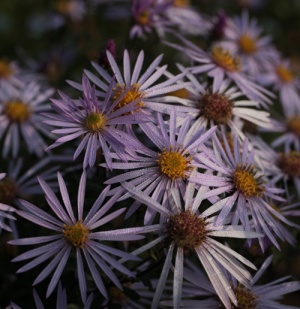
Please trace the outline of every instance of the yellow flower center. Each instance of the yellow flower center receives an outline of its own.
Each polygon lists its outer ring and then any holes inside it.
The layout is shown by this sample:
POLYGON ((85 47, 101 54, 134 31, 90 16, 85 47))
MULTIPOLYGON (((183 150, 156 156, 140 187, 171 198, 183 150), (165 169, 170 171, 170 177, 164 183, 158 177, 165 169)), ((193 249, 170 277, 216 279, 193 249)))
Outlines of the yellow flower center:
POLYGON ((2 203, 10 205, 14 202, 17 197, 17 187, 14 181, 13 181, 7 177, 6 177, 0 180, 0 203, 2 203))
POLYGON ((168 95, 173 96, 175 96, 179 98, 184 98, 186 99, 190 97, 191 95, 191 94, 188 90, 183 88, 183 89, 176 90, 169 93, 168 94, 168 95))
POLYGON ((4 60, 0 60, 0 78, 6 78, 10 76, 11 74, 12 76, 13 71, 8 61, 4 60))
POLYGON ((238 306, 236 306, 232 304, 232 309, 255 309, 257 304, 256 300, 257 298, 255 294, 248 289, 239 284, 235 290, 234 291, 235 295, 237 299, 238 306))
POLYGON ((66 240, 73 246, 77 248, 83 248, 87 239, 87 238, 89 231, 82 223, 83 222, 79 221, 75 224, 70 226, 68 225, 64 225, 63 230, 63 235, 66 240))
POLYGON ((292 117, 288 119, 286 124, 289 131, 293 132, 295 134, 299 137, 300 137, 300 116, 296 116, 292 117))
POLYGON ((5 102, 3 111, 6 116, 12 121, 15 122, 22 122, 26 121, 29 117, 31 112, 29 106, 30 105, 27 105, 21 101, 11 101, 6 103, 5 102))
POLYGON ((241 51, 246 54, 250 54, 254 53, 257 49, 256 43, 255 39, 252 38, 246 34, 243 35, 242 34, 238 41, 239 46, 241 51))
POLYGON ((181 8, 185 8, 190 6, 190 0, 173 0, 173 6, 181 8))
POLYGON ((280 65, 276 68, 276 72, 278 76, 281 80, 282 82, 287 83, 288 83, 294 80, 294 76, 292 72, 285 67, 280 65))
MULTIPOLYGON (((139 90, 140 86, 139 84, 134 84, 129 91, 126 85, 122 85, 118 84, 117 83, 116 88, 113 89, 114 93, 113 100, 117 100, 125 91, 126 93, 117 105, 115 109, 116 110, 131 103, 132 102, 143 98, 144 94, 143 92, 139 90)), ((136 106, 144 106, 143 102, 141 101, 136 104, 136 106)))
POLYGON ((136 17, 136 19, 139 24, 144 26, 148 24, 149 22, 150 12, 146 10, 142 12, 141 12, 139 16, 136 17))
POLYGON ((262 176, 255 178, 255 176, 257 172, 252 164, 248 164, 244 165, 239 164, 236 169, 233 175, 233 181, 236 188, 238 190, 246 197, 262 196, 265 190, 265 188, 261 185, 265 182, 261 179, 262 176))
POLYGON ((186 172, 192 169, 189 165, 192 159, 193 158, 189 156, 187 157, 182 154, 184 150, 178 151, 180 150, 175 150, 169 149, 171 150, 165 150, 157 156, 159 156, 159 157, 157 161, 161 172, 162 173, 168 177, 173 180, 180 178, 185 179, 186 177, 186 172))
POLYGON ((240 61, 238 57, 233 57, 229 51, 221 47, 217 46, 215 46, 212 51, 212 58, 217 65, 218 65, 227 71, 234 72, 239 71, 241 66, 241 65, 240 61))
POLYGON ((99 113, 90 113, 85 119, 84 125, 88 131, 93 132, 97 132, 101 130, 105 127, 106 122, 106 118, 103 114, 99 113))
POLYGON ((192 250, 200 246, 205 241, 207 234, 206 227, 206 223, 204 219, 191 212, 189 210, 175 215, 171 215, 167 223, 167 228, 170 240, 175 242, 176 245, 186 250, 192 250))
POLYGON ((281 154, 279 161, 279 166, 282 170, 285 173, 292 177, 299 177, 300 175, 300 152, 298 151, 293 151, 288 154, 281 154))
POLYGON ((207 119, 212 120, 217 124, 225 124, 230 120, 232 116, 233 104, 226 96, 220 94, 214 93, 212 94, 206 94, 201 97, 199 102, 199 106, 200 116, 204 116, 207 119))

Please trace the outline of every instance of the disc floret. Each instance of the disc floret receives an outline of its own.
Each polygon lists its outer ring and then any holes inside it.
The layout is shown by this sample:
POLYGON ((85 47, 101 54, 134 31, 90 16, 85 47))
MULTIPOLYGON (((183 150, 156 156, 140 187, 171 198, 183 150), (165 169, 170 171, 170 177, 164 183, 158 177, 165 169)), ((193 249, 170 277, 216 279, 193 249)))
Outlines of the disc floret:
POLYGON ((30 115, 30 110, 29 105, 28 105, 21 101, 17 100, 13 101, 5 102, 3 110, 4 114, 8 117, 10 121, 20 123, 25 121, 28 120, 28 119, 30 115))
POLYGON ((170 240, 174 242, 177 246, 182 248, 186 250, 192 250, 199 247, 206 240, 207 234, 206 223, 204 219, 191 212, 192 211, 188 210, 174 215, 171 215, 167 224, 167 228, 170 240))
POLYGON ((279 65, 276 69, 276 72, 278 76, 281 80, 282 82, 287 83, 292 82, 294 80, 294 76, 292 72, 290 70, 283 66, 279 65))
POLYGON ((300 175, 300 152, 298 151, 292 151, 289 153, 280 155, 279 164, 278 164, 282 171, 288 175, 292 177, 299 177, 300 175))
MULTIPOLYGON (((117 84, 115 89, 114 87, 113 89, 114 93, 113 100, 117 100, 125 91, 126 93, 116 106, 116 110, 131 103, 144 97, 144 93, 140 90, 140 85, 136 83, 135 84, 131 86, 130 91, 125 84, 123 85, 117 84)), ((136 105, 141 107, 145 104, 141 101, 136 104, 136 105)))
POLYGON ((250 35, 245 34, 241 35, 238 41, 239 46, 241 51, 246 54, 250 54, 254 53, 257 49, 256 43, 255 39, 254 39, 249 36, 250 35))
POLYGON ((158 155, 158 159, 157 160, 159 168, 161 172, 162 173, 168 177, 173 180, 181 178, 181 179, 185 179, 186 177, 186 172, 190 171, 191 169, 190 163, 192 159, 192 157, 184 154, 184 149, 172 149, 172 146, 169 150, 165 149, 164 150, 163 152, 158 155))
POLYGON ((256 168, 251 164, 238 164, 235 171, 233 175, 233 182, 235 186, 235 188, 241 192, 245 197, 256 197, 264 195, 265 189, 263 186, 264 182, 261 178, 263 177, 261 175, 257 178, 255 178, 255 177, 257 173, 256 168))
POLYGON ((238 57, 233 57, 229 51, 219 46, 215 46, 212 51, 212 58, 216 64, 220 66, 227 71, 234 72, 239 71, 241 65, 240 61, 238 57))
POLYGON ((83 248, 87 239, 87 238, 89 231, 82 223, 80 220, 75 224, 73 225, 67 225, 65 224, 63 228, 63 235, 66 240, 74 247, 79 248, 83 248))
POLYGON ((216 93, 212 93, 212 94, 207 93, 202 96, 199 101, 199 106, 200 116, 204 116, 207 119, 212 120, 217 124, 226 124, 231 118, 233 114, 233 102, 231 101, 224 95, 216 93))
POLYGON ((239 305, 236 306, 232 304, 232 309, 254 309, 256 308, 257 300, 256 302, 257 298, 256 295, 250 290, 246 288, 239 284, 238 284, 234 291, 237 300, 237 304, 239 305))
POLYGON ((0 180, 0 203, 11 205, 17 197, 17 187, 14 181, 7 177, 6 177, 0 180))
POLYGON ((87 130, 91 132, 97 132, 101 130, 105 127, 106 121, 105 115, 104 114, 95 112, 90 114, 85 118, 84 124, 87 130))

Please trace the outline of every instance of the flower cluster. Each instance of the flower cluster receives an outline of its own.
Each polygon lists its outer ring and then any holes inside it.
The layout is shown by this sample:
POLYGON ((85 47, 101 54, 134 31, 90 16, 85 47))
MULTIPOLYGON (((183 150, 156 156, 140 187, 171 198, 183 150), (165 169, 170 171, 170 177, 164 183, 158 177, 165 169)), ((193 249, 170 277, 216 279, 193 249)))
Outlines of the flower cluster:
MULTIPOLYGON (((94 13, 88 11, 100 8, 108 20, 131 19, 127 35, 129 41, 145 44, 145 48, 133 48, 134 44, 128 43, 123 50, 112 40, 108 41, 106 49, 93 59, 90 68, 80 67, 80 74, 70 78, 54 92, 48 81, 36 72, 29 72, 13 62, 0 59, 0 140, 1 144, 0 195, 0 227, 3 250, 10 258, 15 278, 25 278, 32 299, 29 303, 17 294, 9 299, 0 290, 0 300, 6 308, 29 308, 34 302, 37 308, 44 308, 43 304, 64 309, 72 303, 81 308, 160 308, 167 305, 175 308, 224 308, 228 309, 299 308, 280 302, 280 296, 300 290, 300 281, 285 282, 289 276, 260 284, 262 274, 272 262, 271 252, 280 257, 288 247, 298 247, 300 180, 300 84, 290 65, 248 11, 243 11, 239 16, 229 17, 223 12, 210 16, 201 12, 187 1, 164 0, 130 1, 92 1, 88 4, 81 0, 56 2, 54 8, 61 21, 56 29, 72 24, 78 31, 94 13), (152 55, 146 44, 150 36, 155 35, 158 47, 171 51, 173 64, 168 61, 163 53, 152 55)), ((2 276, 9 278, 9 269, 2 276)))

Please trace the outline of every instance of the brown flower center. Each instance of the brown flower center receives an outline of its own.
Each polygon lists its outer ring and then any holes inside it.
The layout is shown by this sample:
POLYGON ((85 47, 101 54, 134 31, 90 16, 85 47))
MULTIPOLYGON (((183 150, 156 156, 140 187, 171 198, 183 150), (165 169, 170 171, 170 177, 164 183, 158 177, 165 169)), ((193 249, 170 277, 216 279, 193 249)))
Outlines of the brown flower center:
POLYGON ((288 130, 292 132, 299 137, 300 137, 300 116, 296 116, 289 118, 286 123, 288 130))
POLYGON ((252 38, 246 34, 242 35, 241 35, 238 41, 239 46, 241 51, 246 54, 250 54, 254 53, 257 49, 256 43, 255 39, 252 38))
POLYGON ((262 176, 255 178, 255 176, 257 172, 255 168, 252 164, 244 164, 246 165, 239 164, 236 169, 233 175, 233 181, 236 188, 238 190, 246 197, 262 196, 266 189, 262 186, 264 182, 261 178, 262 176))
POLYGON ((186 172, 190 171, 191 169, 190 163, 192 159, 192 157, 184 155, 183 154, 183 150, 177 149, 179 150, 171 150, 173 149, 166 150, 166 148, 163 152, 158 155, 159 157, 157 160, 161 173, 162 173, 168 177, 173 180, 180 178, 185 179, 186 177, 186 172))
POLYGON ((212 120, 217 124, 225 124, 231 119, 233 111, 233 104, 226 96, 216 93, 212 93, 214 94, 206 94, 201 97, 199 102, 199 106, 200 116, 204 116, 206 118, 210 120, 212 120))
POLYGON ((217 46, 215 46, 212 51, 212 58, 215 63, 227 71, 231 72, 235 72, 240 70, 241 65, 240 61, 238 57, 233 57, 229 51, 221 47, 217 46))
POLYGON ((18 190, 16 185, 14 181, 7 177, 4 177, 4 178, 0 180, 0 203, 2 203, 10 205, 14 202, 17 197, 18 190))
POLYGON ((299 177, 300 175, 300 152, 298 151, 293 151, 288 154, 281 154, 278 165, 281 169, 283 172, 292 177, 299 177))
POLYGON ((257 299, 256 295, 248 289, 239 284, 235 290, 234 291, 235 295, 237 299, 238 306, 235 306, 233 303, 231 308, 234 309, 255 309, 257 303, 256 299, 257 299))
POLYGON ((76 224, 72 225, 64 225, 63 230, 63 235, 66 240, 73 246, 77 248, 83 248, 87 239, 87 238, 89 231, 82 223, 83 222, 79 221, 76 224))
POLYGON ((175 215, 171 215, 167 224, 167 228, 169 235, 170 240, 175 242, 176 245, 184 249, 192 250, 200 246, 205 240, 207 235, 206 224, 204 219, 189 211, 185 211, 175 215))
POLYGON ((4 104, 3 113, 13 122, 18 122, 20 123, 26 121, 29 117, 31 113, 29 106, 21 101, 9 101, 4 104))

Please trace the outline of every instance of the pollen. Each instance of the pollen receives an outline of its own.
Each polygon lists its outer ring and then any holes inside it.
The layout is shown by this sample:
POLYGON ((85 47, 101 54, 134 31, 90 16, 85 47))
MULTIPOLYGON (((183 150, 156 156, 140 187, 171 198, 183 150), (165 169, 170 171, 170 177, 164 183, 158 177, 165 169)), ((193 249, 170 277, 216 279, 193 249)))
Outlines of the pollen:
POLYGON ((206 239, 207 234, 206 223, 204 219, 200 217, 188 210, 175 215, 171 215, 167 223, 167 227, 168 233, 170 240, 174 242, 177 246, 182 248, 185 250, 192 250, 201 246, 206 239))
POLYGON ((0 203, 2 203, 10 205, 14 202, 17 197, 18 193, 17 187, 14 181, 7 177, 6 177, 0 180, 0 203))
POLYGON ((157 160, 161 173, 162 173, 171 179, 174 180, 179 178, 184 179, 186 178, 186 172, 190 171, 191 169, 190 163, 192 159, 192 157, 183 155, 183 153, 184 149, 172 150, 172 148, 169 150, 165 150, 157 156, 160 156, 157 160))
POLYGON ((283 66, 279 65, 276 69, 276 72, 278 76, 281 80, 282 82, 287 83, 292 82, 294 80, 294 76, 292 72, 290 70, 283 66))
POLYGON ((0 78, 6 78, 12 75, 13 71, 8 61, 4 60, 0 60, 0 78))
POLYGON ((93 132, 97 132, 101 130, 105 127, 106 122, 106 118, 103 114, 94 112, 90 114, 85 118, 84 125, 88 131, 93 132))
POLYGON ((256 43, 255 39, 254 39, 249 36, 250 35, 245 34, 241 35, 238 41, 239 46, 241 51, 246 54, 250 54, 254 53, 257 49, 256 43))
POLYGON ((185 8, 189 6, 190 6, 190 0, 174 0, 173 2, 173 6, 176 7, 181 8, 185 8))
POLYGON ((233 57, 229 51, 219 46, 215 46, 212 51, 212 58, 216 64, 220 66, 227 71, 232 72, 240 71, 241 65, 240 61, 238 57, 233 57))
POLYGON ((236 169, 233 175, 233 181, 236 188, 238 190, 246 197, 255 197, 262 196, 265 190, 266 189, 262 186, 264 182, 261 178, 263 177, 261 176, 255 178, 257 172, 255 168, 252 164, 244 164, 246 165, 239 164, 236 169))
POLYGON ((136 15, 136 20, 139 24, 144 26, 148 24, 149 24, 150 14, 150 12, 146 10, 144 11, 142 11, 137 17, 136 15))
POLYGON ((279 161, 279 166, 283 172, 292 177, 299 177, 300 175, 300 152, 298 151, 293 151, 287 154, 281 154, 279 161))
MULTIPOLYGON (((131 87, 129 91, 126 85, 123 85, 118 84, 117 83, 116 88, 113 89, 114 93, 113 100, 117 100, 125 91, 126 93, 123 97, 118 104, 115 109, 118 109, 131 103, 132 102, 143 98, 144 94, 144 92, 140 91, 140 86, 139 84, 135 84, 131 87)), ((144 105, 142 101, 139 101, 136 105, 136 106, 140 106, 142 107, 144 105)))
POLYGON ((216 124, 225 124, 231 119, 233 112, 233 103, 226 96, 216 93, 212 93, 214 94, 204 94, 200 99, 198 103, 199 107, 200 116, 202 116, 209 120, 213 120, 216 124))
POLYGON ((300 116, 295 116, 290 118, 289 118, 286 123, 286 125, 289 131, 293 133, 299 137, 300 137, 300 116))
POLYGON ((20 123, 25 121, 29 118, 31 113, 29 105, 26 104, 21 101, 9 101, 4 104, 3 113, 13 122, 18 122, 20 123))
POLYGON ((66 240, 73 246, 77 248, 83 248, 87 239, 88 234, 89 230, 84 226, 80 220, 75 224, 70 226, 71 225, 64 225, 63 230, 63 235, 66 240))
POLYGON ((234 291, 237 301, 237 304, 239 305, 236 306, 232 304, 232 308, 235 308, 240 309, 238 308, 245 309, 255 309, 257 304, 257 298, 255 294, 248 289, 239 284, 238 284, 237 288, 234 291))

